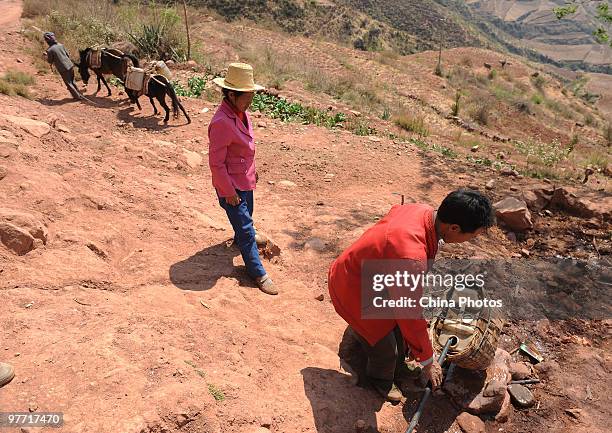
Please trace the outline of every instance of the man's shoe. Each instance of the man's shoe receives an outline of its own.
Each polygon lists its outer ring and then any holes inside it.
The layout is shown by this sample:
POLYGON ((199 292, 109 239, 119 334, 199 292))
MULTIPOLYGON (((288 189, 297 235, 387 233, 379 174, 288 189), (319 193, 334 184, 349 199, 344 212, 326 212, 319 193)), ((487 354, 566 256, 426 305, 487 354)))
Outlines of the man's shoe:
POLYGON ((400 390, 393 381, 373 378, 369 377, 368 379, 376 391, 384 398, 388 401, 395 403, 400 402, 403 396, 400 390))
POLYGON ((0 387, 1 387, 9 383, 14 377, 14 370, 12 366, 8 364, 0 362, 0 387))
POLYGON ((266 274, 266 275, 256 278, 255 281, 260 290, 265 293, 271 295, 276 295, 279 293, 274 284, 271 278, 266 274))

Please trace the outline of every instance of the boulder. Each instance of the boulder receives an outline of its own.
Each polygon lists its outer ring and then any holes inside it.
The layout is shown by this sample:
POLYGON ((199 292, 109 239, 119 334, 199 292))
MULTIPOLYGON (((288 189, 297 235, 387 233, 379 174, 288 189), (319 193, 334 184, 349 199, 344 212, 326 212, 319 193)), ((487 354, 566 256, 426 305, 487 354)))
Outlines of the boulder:
POLYGON ((529 209, 535 212, 538 212, 544 209, 550 202, 553 196, 554 190, 550 185, 542 185, 523 192, 522 194, 523 198, 527 205, 529 209))
POLYGON ((581 193, 576 190, 568 188, 556 188, 552 196, 550 206, 563 210, 572 215, 589 218, 594 217, 598 217, 608 219, 612 217, 612 197, 608 195, 598 195, 581 193))
POLYGON ((456 418, 457 422, 461 428, 465 433, 485 433, 485 425, 483 421, 478 417, 470 414, 466 412, 463 412, 456 418))
POLYGON ((507 227, 516 232, 522 232, 533 228, 533 224, 531 218, 531 214, 525 202, 514 197, 507 197, 493 205, 497 218, 503 222, 507 227))
POLYGON ((39 138, 49 133, 51 129, 50 125, 44 122, 39 121, 27 118, 9 115, 4 115, 3 117, 10 122, 17 126, 21 128, 32 135, 39 138))
POLYGON ((0 222, 0 241, 9 249, 19 255, 24 255, 34 249, 34 238, 25 230, 7 222, 0 222))
POLYGON ((4 208, 0 208, 0 222, 8 223, 13 225, 28 233, 34 238, 40 240, 46 245, 48 238, 48 231, 46 226, 38 218, 31 214, 22 211, 4 208))

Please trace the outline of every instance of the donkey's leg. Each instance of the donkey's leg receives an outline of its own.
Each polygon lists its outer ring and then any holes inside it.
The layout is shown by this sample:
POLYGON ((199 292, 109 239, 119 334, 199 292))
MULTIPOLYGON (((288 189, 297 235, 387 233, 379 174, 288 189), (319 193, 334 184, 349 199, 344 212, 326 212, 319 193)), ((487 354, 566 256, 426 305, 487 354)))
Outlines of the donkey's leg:
POLYGON ((101 89, 101 80, 102 76, 99 71, 97 69, 93 71, 95 72, 97 79, 97 89, 94 95, 97 95, 98 93, 101 89))
POLYGON ((150 102, 154 109, 154 111, 153 115, 155 116, 160 113, 159 112, 157 109, 156 105, 155 105, 153 97, 149 96, 149 98, 150 102))
POLYGON ((157 96, 157 99, 164 109, 166 114, 165 113, 164 123, 167 123, 169 120, 170 110, 168 106, 165 101, 165 92, 164 92, 157 96))
POLYGON ((111 96, 111 90, 106 81, 103 75, 104 74, 100 74, 100 77, 108 92, 107 96, 111 96))

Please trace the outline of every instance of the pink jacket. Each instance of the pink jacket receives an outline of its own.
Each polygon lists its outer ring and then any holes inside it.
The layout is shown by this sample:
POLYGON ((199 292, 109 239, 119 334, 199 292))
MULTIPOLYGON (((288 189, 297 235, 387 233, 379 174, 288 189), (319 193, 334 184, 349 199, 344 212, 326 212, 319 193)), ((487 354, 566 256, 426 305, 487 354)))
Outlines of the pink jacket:
POLYGON ((255 148, 252 125, 249 114, 245 113, 249 125, 248 130, 227 101, 224 100, 215 114, 208 128, 209 144, 209 164, 212 176, 212 182, 220 197, 228 197, 236 195, 235 189, 245 191, 254 190, 256 186, 255 163, 255 148))

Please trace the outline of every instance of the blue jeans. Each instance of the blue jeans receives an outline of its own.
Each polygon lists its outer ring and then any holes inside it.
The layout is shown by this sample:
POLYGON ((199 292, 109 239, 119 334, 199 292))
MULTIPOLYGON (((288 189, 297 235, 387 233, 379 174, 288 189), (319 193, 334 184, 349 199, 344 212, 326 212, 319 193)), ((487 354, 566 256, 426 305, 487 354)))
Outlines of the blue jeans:
POLYGON ((237 206, 233 206, 227 203, 224 198, 219 197, 219 202, 221 206, 226 212, 235 233, 234 239, 239 248, 248 272, 251 277, 255 278, 263 276, 266 272, 262 264, 255 239, 255 231, 252 218, 254 205, 253 195, 253 191, 244 191, 236 190, 237 195, 240 197, 241 201, 237 206))

